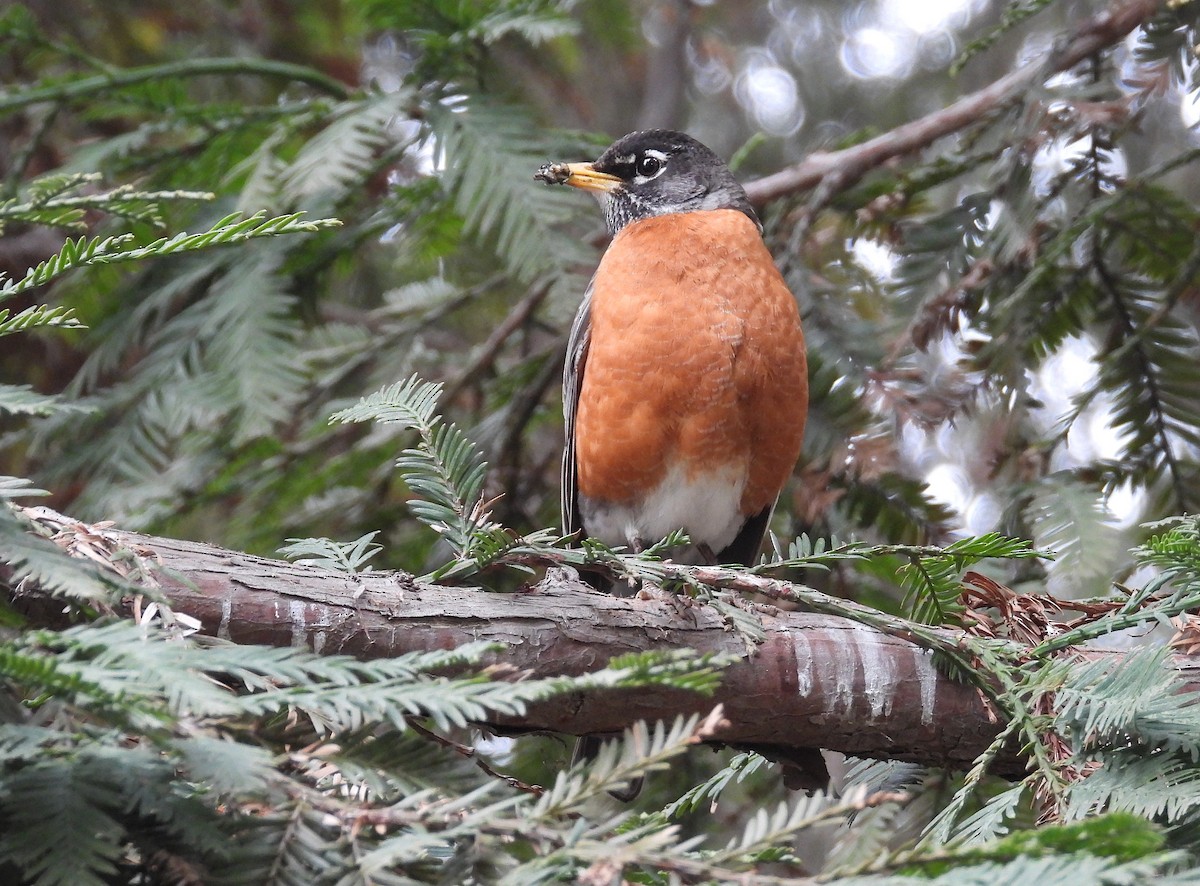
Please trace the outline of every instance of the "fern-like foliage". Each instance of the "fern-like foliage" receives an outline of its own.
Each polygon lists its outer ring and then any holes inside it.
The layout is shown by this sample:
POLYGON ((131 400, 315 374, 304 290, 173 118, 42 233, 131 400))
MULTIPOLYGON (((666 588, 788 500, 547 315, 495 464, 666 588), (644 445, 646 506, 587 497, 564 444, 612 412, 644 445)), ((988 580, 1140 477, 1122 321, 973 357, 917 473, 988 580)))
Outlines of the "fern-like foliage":
POLYGON ((550 143, 531 140, 528 134, 536 129, 519 109, 479 102, 465 107, 440 108, 432 121, 439 148, 447 160, 447 183, 455 197, 455 207, 467 222, 466 232, 494 245, 495 252, 517 279, 528 283, 550 270, 559 270, 587 257, 578 239, 565 228, 566 221, 577 214, 577 205, 571 195, 552 188, 530 189, 527 184, 530 171, 543 163, 550 143))
POLYGON ((732 784, 741 782, 761 768, 767 766, 767 760, 759 754, 746 752, 735 755, 725 766, 706 781, 690 789, 663 808, 663 815, 671 819, 700 810, 707 804, 715 804, 725 789, 732 784))
POLYGON ((1084 596, 1086 592, 1104 593, 1122 555, 1118 534, 1112 523, 1112 516, 1097 489, 1069 476, 1050 475, 1036 486, 1023 510, 1023 515, 1039 548, 1053 553, 1054 561, 1050 575, 1055 592, 1071 597, 1084 596))
POLYGON ((367 0, 363 5, 365 14, 374 27, 410 34, 422 53, 415 73, 424 80, 454 80, 466 73, 476 73, 486 59, 481 50, 506 38, 517 37, 535 45, 579 31, 579 24, 569 13, 574 0, 521 0, 517 2, 464 4, 449 0, 432 0, 426 3, 397 5, 377 0, 367 0))
POLYGON ((1170 667, 1167 648, 1134 653, 1118 666, 1102 660, 1079 668, 1057 694, 1059 723, 1072 738, 1075 766, 1086 774, 1070 791, 1066 815, 1079 819, 1103 809, 1126 810, 1144 818, 1163 819, 1181 826, 1195 823, 1200 815, 1195 785, 1200 781, 1200 695, 1184 690, 1174 669, 1170 667))
MULTIPOLYGON (((11 415, 44 416, 63 411, 86 412, 88 408, 76 403, 70 402, 58 396, 41 394, 34 391, 28 386, 0 385, 0 413, 7 413, 11 415)), ((0 308, 0 317, 5 312, 0 308)))
POLYGON ((423 382, 415 376, 405 382, 396 384, 363 399, 356 405, 332 415, 331 422, 375 421, 396 424, 419 433, 423 446, 405 450, 397 464, 403 479, 416 496, 409 504, 414 516, 446 538, 457 554, 462 555, 471 548, 475 535, 492 527, 481 496, 487 466, 473 443, 454 426, 443 422, 436 410, 441 388, 440 384, 423 382))
POLYGON ((713 658, 650 654, 628 657, 585 677, 509 683, 484 679, 477 669, 490 644, 472 644, 449 652, 415 653, 373 663, 294 650, 202 645, 150 628, 118 622, 55 632, 36 632, 0 645, 0 677, 35 701, 30 722, 0 723, 0 817, 5 823, 0 855, 35 883, 99 883, 129 862, 131 841, 152 840, 186 865, 207 868, 218 881, 257 882, 268 868, 283 882, 297 882, 343 870, 437 871, 425 853, 434 846, 453 853, 468 851, 466 826, 422 838, 423 826, 465 809, 470 823, 521 810, 517 824, 530 829, 574 816, 587 798, 664 764, 695 740, 697 718, 653 731, 634 731, 621 752, 581 781, 570 775, 535 804, 530 796, 502 791, 477 770, 461 796, 446 792, 448 784, 463 784, 463 766, 422 765, 415 745, 395 740, 415 717, 443 731, 490 714, 516 714, 527 704, 589 687, 638 687, 657 683, 710 692, 717 678, 713 658), (383 815, 410 808, 413 817, 397 816, 381 833, 351 835, 355 817, 374 807, 374 791, 347 794, 349 775, 358 775, 390 797, 383 815), (283 768, 271 745, 302 737, 313 744, 283 768), (358 845, 357 862, 336 851, 337 841, 350 838, 358 845), (337 810, 348 802, 367 804, 341 822, 337 810), (277 810, 265 818, 244 814, 266 802, 277 810), (151 746, 123 741, 130 729, 148 737, 151 746), (71 738, 48 724, 50 720, 75 724, 71 738), (302 718, 284 733, 278 732, 284 714, 302 718), (399 847, 415 843, 427 848, 410 855, 399 847), (456 677, 438 676, 453 667, 456 677))
POLYGON ((908 591, 910 611, 916 620, 935 624, 953 622, 962 609, 960 577, 965 570, 985 559, 994 558, 1025 558, 1045 556, 1024 540, 1007 538, 993 532, 976 538, 962 539, 947 546, 935 556, 914 557, 903 568, 901 573, 904 585, 908 591))
POLYGON ((40 327, 58 327, 63 328, 80 327, 81 325, 72 308, 61 306, 35 305, 12 314, 8 308, 0 308, 0 337, 13 334, 40 327))
POLYGON ((367 534, 352 542, 340 543, 327 539, 288 539, 289 544, 279 549, 279 553, 306 565, 314 565, 350 573, 371 570, 366 564, 382 547, 373 541, 378 534, 377 530, 367 534))
POLYGON ((43 285, 68 271, 79 267, 141 260, 205 249, 219 245, 231 245, 252 239, 294 233, 310 233, 339 224, 335 219, 303 221, 299 212, 267 219, 266 213, 260 212, 247 217, 235 212, 215 222, 207 231, 193 234, 181 233, 168 238, 161 238, 143 246, 134 246, 132 234, 68 240, 57 255, 40 263, 19 280, 0 281, 0 299, 10 298, 31 288, 43 285))
POLYGON ((952 74, 956 74, 974 57, 988 49, 1013 28, 1052 5, 1053 0, 1013 0, 1006 5, 998 24, 981 36, 973 40, 963 49, 950 68, 952 74))
POLYGON ((329 110, 325 119, 325 127, 305 144, 297 156, 271 176, 278 187, 302 206, 310 198, 318 196, 339 196, 368 177, 392 137, 388 126, 403 113, 405 106, 412 98, 405 90, 350 101, 329 110))
POLYGON ((212 201, 216 195, 206 191, 143 191, 128 185, 88 193, 88 189, 100 185, 103 177, 96 173, 75 173, 71 174, 53 174, 31 181, 27 186, 24 199, 12 198, 0 202, 0 232, 8 224, 38 224, 77 232, 87 230, 83 221, 86 210, 98 210, 132 223, 145 223, 160 228, 164 223, 162 205, 179 201, 212 201))

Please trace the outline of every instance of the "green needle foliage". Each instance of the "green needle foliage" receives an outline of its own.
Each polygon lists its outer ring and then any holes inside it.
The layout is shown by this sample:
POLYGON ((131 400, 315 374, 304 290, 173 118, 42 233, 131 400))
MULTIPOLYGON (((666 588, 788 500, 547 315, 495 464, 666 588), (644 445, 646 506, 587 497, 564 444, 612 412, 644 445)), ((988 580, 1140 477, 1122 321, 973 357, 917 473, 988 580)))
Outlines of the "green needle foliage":
POLYGON ((477 449, 455 426, 444 424, 435 412, 441 385, 424 383, 414 376, 405 383, 395 385, 364 399, 356 406, 336 413, 331 420, 337 422, 376 421, 386 424, 395 423, 420 433, 422 447, 405 450, 397 464, 403 480, 416 496, 409 503, 413 516, 445 537, 457 555, 468 551, 477 532, 487 527, 487 515, 482 510, 481 494, 487 467, 477 449))
MULTIPOLYGON (((673 22, 623 0, 499 0, 290 4, 287 22, 231 23, 229 4, 143 5, 112 16, 64 0, 59 22, 12 4, 0 14, 0 155, 0 700, 0 881, 18 883, 583 884, 778 883, 1194 883, 1200 880, 1200 707, 1151 628, 1193 651, 1200 598, 1200 519, 1200 468, 1196 145, 1178 121, 1180 96, 1196 89, 1200 4, 1170 2, 1063 74, 1046 73, 935 145, 760 206, 768 240, 800 303, 810 344, 811 415, 797 482, 779 501, 772 552, 752 570, 684 567, 657 559, 679 536, 636 556, 595 542, 572 547, 553 526, 561 423, 555 396, 566 330, 599 252, 599 217, 580 195, 531 182, 540 163, 594 157, 615 135, 642 125, 628 108, 678 91, 683 123, 754 178, 819 151, 859 142, 930 109, 912 104, 969 88, 919 71, 900 87, 835 80, 849 33, 823 38, 871 6, 803 4, 693 4, 673 22), (372 662, 207 639, 156 595, 149 565, 128 551, 107 569, 21 503, 45 497, 75 517, 272 553, 347 573, 403 567, 432 580, 511 588, 552 565, 600 571, 618 583, 652 583, 716 610, 752 656, 763 637, 762 598, 848 619, 923 646, 992 705, 998 737, 963 774, 892 761, 849 761, 839 789, 793 796, 758 753, 698 751, 718 715, 640 723, 574 768, 557 738, 491 736, 480 726, 588 691, 663 686, 702 697, 717 688, 727 661, 673 649, 625 657, 583 676, 532 680, 503 668, 503 650, 477 644, 372 662), (779 139, 733 107, 758 62, 793 68, 811 123, 779 139), (927 483, 931 458, 953 468, 962 500, 945 503, 927 483), (651 774, 638 805, 614 806, 608 792, 651 774), (659 71, 678 24, 677 90, 659 71), (1095 369, 1064 387, 1059 362, 1074 357, 1095 369), (1122 656, 1088 648, 1111 634, 1140 649, 1122 656), (28 615, 26 603, 49 598, 53 617, 28 615), (142 618, 117 617, 134 598, 142 618)), ((973 29, 957 65, 979 79, 1000 77, 1012 48, 1051 68, 1061 31, 1105 35, 1113 19, 1082 25, 1089 4, 1016 0, 973 29)))
POLYGON ((201 643, 157 626, 112 622, 56 632, 32 632, 0 646, 0 683, 28 700, 0 721, 0 818, 5 824, 0 859, 15 876, 37 883, 104 883, 108 877, 132 878, 139 868, 169 882, 172 870, 206 882, 316 882, 386 870, 439 871, 459 852, 474 853, 468 835, 483 822, 506 817, 515 837, 553 822, 565 824, 589 798, 659 766, 686 749, 698 726, 695 718, 647 734, 635 730, 619 755, 610 754, 586 777, 566 775, 538 801, 492 780, 457 756, 446 749, 432 761, 409 730, 412 721, 446 732, 493 714, 519 715, 526 705, 589 687, 634 687, 661 683, 710 692, 718 676, 709 659, 680 656, 629 656, 583 678, 516 682, 490 681, 477 671, 481 657, 498 650, 480 643, 443 653, 417 653, 370 663, 300 651, 201 643), (359 832, 358 796, 386 798, 387 829, 359 832), (444 792, 447 784, 466 785, 461 794, 444 792))
MULTIPOLYGON (((234 213, 217 221, 208 231, 198 234, 180 234, 170 238, 161 238, 143 247, 129 248, 132 235, 66 241, 60 253, 32 268, 22 280, 6 282, 0 288, 0 299, 12 298, 29 289, 40 286, 77 267, 139 260, 240 242, 248 239, 300 232, 309 233, 337 224, 336 220, 327 219, 317 223, 300 223, 300 213, 268 219, 265 213, 258 213, 248 218, 242 218, 240 213, 234 213)), ((42 325, 49 325, 53 320, 43 320, 42 325)))

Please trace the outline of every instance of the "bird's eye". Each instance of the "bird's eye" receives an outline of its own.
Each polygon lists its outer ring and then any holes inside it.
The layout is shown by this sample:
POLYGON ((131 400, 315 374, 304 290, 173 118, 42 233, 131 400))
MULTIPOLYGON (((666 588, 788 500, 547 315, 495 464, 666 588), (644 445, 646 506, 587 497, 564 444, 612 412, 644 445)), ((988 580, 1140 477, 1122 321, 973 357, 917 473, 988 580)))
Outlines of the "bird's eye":
POLYGON ((637 159, 635 169, 638 176, 649 178, 655 176, 662 168, 664 162, 657 157, 650 155, 643 155, 637 159))

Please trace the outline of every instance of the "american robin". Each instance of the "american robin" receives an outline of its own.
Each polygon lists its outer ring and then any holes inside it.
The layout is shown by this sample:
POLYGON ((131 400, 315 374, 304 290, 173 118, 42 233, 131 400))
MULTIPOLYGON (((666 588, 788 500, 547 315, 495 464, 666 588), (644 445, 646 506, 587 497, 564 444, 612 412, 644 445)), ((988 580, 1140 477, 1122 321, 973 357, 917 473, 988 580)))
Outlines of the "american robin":
MULTIPOLYGON (((563 386, 566 439, 562 470, 562 517, 565 531, 640 550, 682 528, 691 544, 671 554, 676 562, 754 563, 775 504, 799 456, 808 405, 805 347, 797 304, 762 239, 762 227, 743 190, 725 164, 708 148, 680 131, 652 130, 631 133, 615 142, 593 163, 549 164, 537 171, 539 180, 589 190, 599 199, 612 239, 585 294, 570 333, 563 386)), ((785 782, 798 788, 822 784, 823 763, 818 752, 783 753, 785 782)), ((586 735, 577 747, 576 758, 595 756, 600 740, 586 735)), ((638 784, 616 797, 627 800, 637 794, 638 784)))
POLYGON ((676 562, 754 563, 777 499, 798 458, 807 411, 808 390, 804 342, 797 305, 763 241, 761 226, 744 191, 727 167, 710 149, 680 131, 651 130, 631 133, 615 142, 593 163, 549 164, 537 172, 540 179, 588 190, 599 198, 612 239, 586 292, 570 333, 563 388, 566 440, 562 471, 562 516, 565 530, 639 550, 682 528, 692 544, 671 556, 676 562))

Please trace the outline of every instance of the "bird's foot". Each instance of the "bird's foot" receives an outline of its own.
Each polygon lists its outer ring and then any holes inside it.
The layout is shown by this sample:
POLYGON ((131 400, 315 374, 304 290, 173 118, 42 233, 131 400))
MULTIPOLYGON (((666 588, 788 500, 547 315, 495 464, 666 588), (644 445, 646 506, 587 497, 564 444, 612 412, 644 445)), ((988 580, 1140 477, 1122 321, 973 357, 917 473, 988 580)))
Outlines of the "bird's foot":
POLYGON ((641 588, 636 595, 637 599, 662 602, 671 606, 679 616, 686 616, 694 624, 697 620, 696 612, 697 606, 696 601, 687 594, 669 591, 658 585, 643 581, 641 588))

